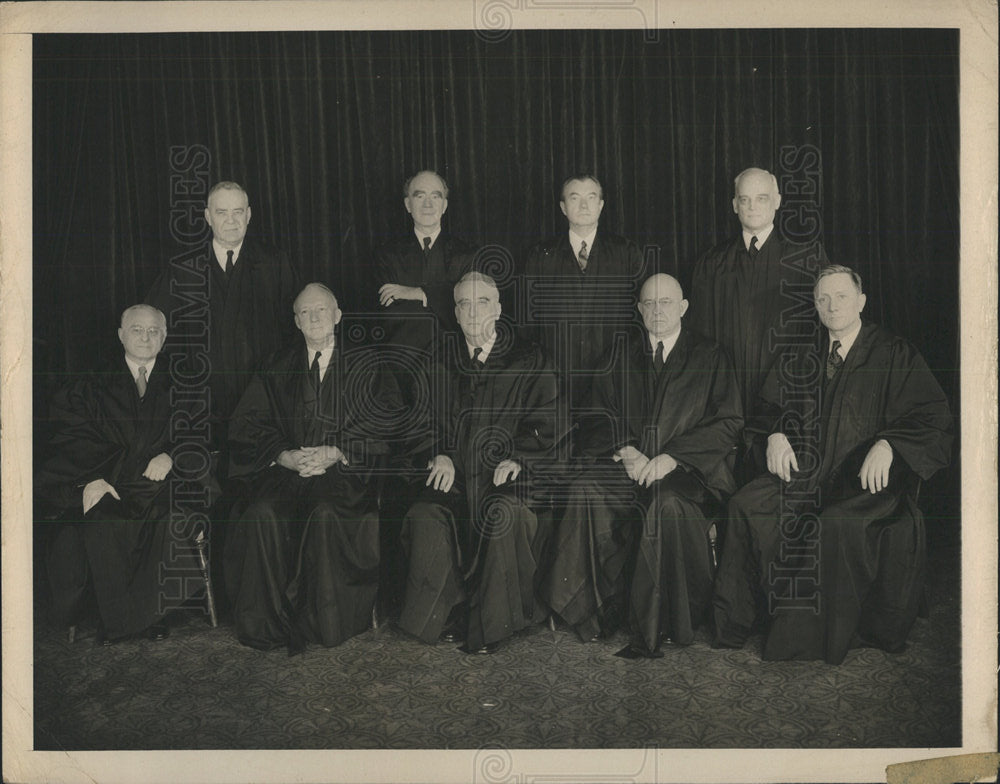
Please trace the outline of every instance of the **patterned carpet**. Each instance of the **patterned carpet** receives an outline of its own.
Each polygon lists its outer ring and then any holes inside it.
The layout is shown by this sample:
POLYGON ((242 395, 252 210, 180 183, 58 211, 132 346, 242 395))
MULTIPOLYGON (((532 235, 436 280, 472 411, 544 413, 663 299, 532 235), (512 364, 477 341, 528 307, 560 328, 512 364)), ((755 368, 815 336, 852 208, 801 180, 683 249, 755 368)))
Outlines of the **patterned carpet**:
POLYGON ((92 629, 83 628, 74 644, 45 620, 44 602, 36 602, 35 661, 35 746, 37 750, 160 749, 245 749, 564 748, 688 748, 941 747, 961 745, 959 569, 958 545, 931 541, 929 577, 930 615, 917 621, 905 652, 893 656, 872 648, 852 651, 843 665, 762 662, 759 636, 741 650, 711 650, 704 631, 690 648, 669 648, 659 660, 626 660, 612 655, 626 643, 626 637, 584 645, 566 630, 539 626, 509 642, 494 656, 467 656, 451 645, 425 646, 386 624, 333 649, 310 647, 303 656, 289 658, 284 651, 262 652, 240 646, 227 622, 214 629, 195 611, 174 615, 171 636, 163 642, 126 641, 107 648, 94 646, 92 629))

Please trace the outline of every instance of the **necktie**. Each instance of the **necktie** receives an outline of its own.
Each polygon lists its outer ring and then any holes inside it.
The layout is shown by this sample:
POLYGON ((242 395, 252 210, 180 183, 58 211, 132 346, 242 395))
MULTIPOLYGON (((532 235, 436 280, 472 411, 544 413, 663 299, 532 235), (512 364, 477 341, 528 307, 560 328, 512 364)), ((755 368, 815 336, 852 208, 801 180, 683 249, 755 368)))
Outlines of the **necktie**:
POLYGON ((233 259, 234 255, 234 251, 230 249, 227 252, 227 257, 226 261, 225 272, 227 280, 230 278, 233 271, 234 265, 233 259))
POLYGON ((662 341, 657 343, 657 345, 654 354, 653 361, 654 369, 657 371, 661 371, 664 365, 663 354, 664 345, 662 341))
POLYGON ((826 367, 826 376, 828 380, 832 380, 844 363, 844 358, 838 353, 841 346, 841 342, 835 339, 832 344, 830 354, 828 355, 826 367))
POLYGON ((423 236, 423 251, 425 258, 429 255, 431 248, 431 238, 428 236, 423 236))
POLYGON ((472 368, 477 371, 481 370, 484 366, 484 362, 481 360, 479 358, 483 351, 482 347, 475 347, 472 358, 472 368))
POLYGON ((581 271, 585 271, 588 263, 589 255, 586 241, 582 241, 577 258, 581 271))
POLYGON ((138 373, 136 383, 138 394, 140 398, 143 398, 147 390, 147 371, 145 366, 140 366, 138 369, 138 373))
POLYGON ((316 351, 315 355, 310 367, 310 376, 312 384, 318 399, 320 387, 320 369, 319 362, 321 355, 321 351, 316 351))
POLYGON ((752 236, 748 251, 749 255, 751 259, 755 259, 759 253, 758 240, 757 235, 752 236))

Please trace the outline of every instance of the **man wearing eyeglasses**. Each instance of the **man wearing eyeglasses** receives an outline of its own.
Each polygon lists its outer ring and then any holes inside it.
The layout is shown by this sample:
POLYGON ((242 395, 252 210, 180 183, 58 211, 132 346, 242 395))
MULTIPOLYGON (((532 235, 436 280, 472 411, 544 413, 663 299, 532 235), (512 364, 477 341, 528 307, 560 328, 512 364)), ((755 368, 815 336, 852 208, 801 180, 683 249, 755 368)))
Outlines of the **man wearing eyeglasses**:
POLYGON ((103 644, 144 632, 151 639, 162 639, 168 632, 163 613, 183 579, 197 579, 199 574, 191 542, 194 532, 176 530, 170 526, 171 495, 187 488, 174 469, 175 434, 171 424, 188 416, 180 397, 174 396, 168 360, 159 356, 167 334, 164 313, 147 305, 135 305, 125 310, 117 333, 125 353, 113 366, 78 380, 56 395, 51 411, 57 428, 48 458, 36 478, 36 489, 53 511, 61 513, 62 526, 55 537, 48 564, 55 614, 66 626, 81 620, 85 598, 92 585, 99 614, 97 640, 103 644))
POLYGON ((625 351, 606 357, 610 370, 595 381, 592 414, 581 426, 581 448, 591 459, 569 489, 567 508, 555 540, 555 562, 544 583, 543 598, 586 642, 611 635, 626 622, 632 634, 631 644, 619 654, 628 658, 659 656, 664 639, 683 645, 693 642, 694 631, 710 606, 712 581, 708 512, 716 511, 736 487, 726 460, 742 426, 739 394, 725 350, 681 325, 689 304, 675 278, 659 273, 644 282, 637 305, 645 327, 641 335, 631 335, 625 351))

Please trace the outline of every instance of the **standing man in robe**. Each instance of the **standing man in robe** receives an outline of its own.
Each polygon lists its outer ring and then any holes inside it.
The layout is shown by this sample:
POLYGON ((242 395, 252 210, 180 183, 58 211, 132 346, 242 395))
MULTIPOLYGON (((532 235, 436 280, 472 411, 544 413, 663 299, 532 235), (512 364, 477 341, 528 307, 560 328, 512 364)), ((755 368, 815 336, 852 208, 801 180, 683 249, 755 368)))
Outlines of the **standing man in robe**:
MULTIPOLYGON (((412 220, 412 230, 377 249, 375 256, 375 283, 385 331, 384 350, 391 351, 397 370, 397 379, 406 404, 413 409, 412 423, 430 423, 430 412, 426 408, 430 399, 427 369, 436 360, 443 334, 457 330, 454 313, 453 288, 460 278, 473 267, 474 247, 449 232, 442 226, 442 219, 448 208, 449 187, 439 173, 423 169, 407 179, 403 184, 404 207, 412 220)), ((384 526, 381 607, 389 615, 398 609, 406 565, 398 548, 398 536, 402 518, 422 486, 422 475, 412 473, 408 466, 400 462, 395 473, 388 478, 382 517, 384 526)))
POLYGON ((531 484, 533 463, 551 451, 555 424, 556 381, 539 347, 496 331, 501 308, 495 281, 479 272, 470 272, 454 287, 455 313, 463 335, 433 375, 438 440, 430 455, 425 495, 407 512, 403 525, 403 540, 409 567, 399 627, 426 642, 465 640, 465 652, 488 654, 503 640, 547 615, 535 595, 538 559, 548 533, 533 510, 531 484))
POLYGON ((385 310, 389 341, 394 345, 403 345, 425 350, 444 332, 457 328, 453 313, 452 289, 459 279, 472 268, 474 250, 472 246, 443 229, 442 219, 448 207, 449 186, 440 175, 433 171, 423 169, 404 182, 404 206, 413 221, 412 232, 377 249, 375 257, 375 270, 379 305, 385 310))
POLYGON ((602 185, 593 174, 577 174, 565 179, 561 190, 560 208, 569 223, 566 231, 531 248, 525 262, 520 320, 527 336, 544 347, 556 367, 560 380, 560 420, 563 433, 575 423, 589 404, 593 380, 602 372, 604 360, 617 336, 628 329, 643 268, 642 254, 634 243, 601 228, 599 223, 604 204, 602 185))
POLYGON ((388 453, 393 435, 407 419, 393 374, 383 370, 378 356, 369 349, 339 346, 334 330, 342 315, 333 292, 320 283, 310 283, 294 301, 294 322, 305 340, 275 353, 251 382, 233 415, 230 431, 232 476, 247 479, 246 500, 233 511, 236 519, 226 545, 226 571, 238 639, 245 645, 265 649, 286 645, 293 654, 310 642, 332 647, 368 628, 378 585, 379 533, 377 486, 373 479, 377 460, 388 453))
MULTIPOLYGON (((207 427, 200 423, 196 432, 205 433, 212 456, 212 469, 206 480, 210 487, 213 523, 209 537, 212 571, 220 588, 227 583, 221 578, 221 560, 234 492, 228 481, 228 429, 231 415, 262 360, 292 340, 295 334, 287 314, 297 290, 297 277, 286 254, 246 236, 252 213, 246 191, 236 182, 221 181, 209 190, 204 216, 212 236, 207 246, 171 260, 154 284, 146 299, 166 314, 177 353, 184 357, 172 371, 188 386, 206 386, 210 394, 207 427)), ((223 610, 229 602, 224 589, 217 592, 218 603, 223 610)))
POLYGON ((295 274, 286 255, 246 236, 252 213, 247 192, 236 182, 222 181, 210 189, 204 214, 212 235, 210 243, 194 255, 174 259, 155 282, 146 300, 166 313, 174 340, 187 354, 187 361, 180 369, 188 379, 207 374, 211 395, 211 436, 214 449, 225 448, 229 418, 261 361, 295 336, 286 316, 297 291, 295 274))
MULTIPOLYGON (((812 328, 811 313, 803 312, 803 302, 807 302, 816 273, 826 259, 821 244, 797 245, 780 236, 774 225, 775 214, 782 203, 777 180, 769 171, 749 167, 736 176, 732 205, 741 225, 740 235, 715 246, 697 261, 692 276, 691 297, 693 304, 689 319, 692 328, 719 343, 731 353, 739 386, 744 415, 749 420, 755 412, 761 386, 772 366, 791 338, 789 334, 812 328)), ((736 474, 740 485, 764 469, 764 455, 745 438, 736 459, 736 474)))
POLYGON ((587 641, 612 634, 627 616, 633 640, 621 656, 657 656, 664 638, 683 645, 693 643, 694 631, 710 607, 713 574, 708 534, 712 522, 705 512, 714 513, 736 488, 726 460, 742 426, 738 391, 725 350, 681 325, 688 304, 676 279, 657 273, 644 282, 637 305, 646 330, 631 336, 625 350, 607 358, 612 370, 598 378, 594 386, 593 415, 585 422, 580 443, 592 459, 571 486, 566 514, 556 534, 555 562, 544 583, 543 599, 587 641))
POLYGON ((850 268, 833 264, 822 269, 815 283, 815 306, 824 329, 814 345, 783 358, 773 369, 763 389, 759 415, 747 428, 766 442, 767 472, 740 490, 731 500, 728 513, 730 529, 723 547, 714 601, 717 646, 741 647, 759 619, 766 620, 764 659, 820 659, 839 665, 851 647, 874 645, 891 652, 901 650, 916 616, 924 581, 925 545, 923 517, 916 505, 917 484, 950 463, 952 421, 945 395, 919 353, 906 341, 860 318, 866 301, 860 277, 850 268))
POLYGON ((172 418, 184 414, 183 408, 174 401, 168 360, 159 357, 167 333, 164 313, 147 305, 134 305, 123 312, 117 335, 125 352, 112 366, 78 380, 57 395, 51 410, 58 429, 48 458, 36 479, 36 490, 64 521, 56 536, 48 563, 56 616, 65 625, 76 626, 85 594, 92 583, 99 613, 97 640, 103 644, 143 632, 152 640, 167 637, 166 612, 184 600, 188 583, 200 577, 194 545, 195 532, 179 522, 171 523, 172 493, 185 487, 174 472, 172 418))

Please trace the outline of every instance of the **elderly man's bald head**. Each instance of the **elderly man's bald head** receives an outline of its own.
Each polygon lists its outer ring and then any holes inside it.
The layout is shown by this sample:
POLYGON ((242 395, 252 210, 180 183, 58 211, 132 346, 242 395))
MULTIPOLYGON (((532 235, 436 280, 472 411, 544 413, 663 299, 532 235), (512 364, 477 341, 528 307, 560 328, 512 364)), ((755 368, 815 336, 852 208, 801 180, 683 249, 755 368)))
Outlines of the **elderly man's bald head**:
POLYGON ((688 307, 688 302, 683 297, 683 291, 678 281, 668 274, 658 273, 646 280, 641 289, 638 308, 648 332, 660 339, 672 336, 680 329, 681 321, 688 307))

